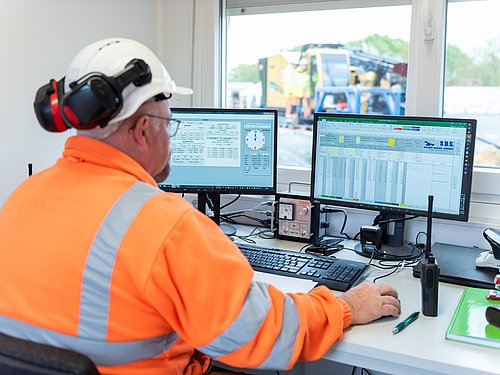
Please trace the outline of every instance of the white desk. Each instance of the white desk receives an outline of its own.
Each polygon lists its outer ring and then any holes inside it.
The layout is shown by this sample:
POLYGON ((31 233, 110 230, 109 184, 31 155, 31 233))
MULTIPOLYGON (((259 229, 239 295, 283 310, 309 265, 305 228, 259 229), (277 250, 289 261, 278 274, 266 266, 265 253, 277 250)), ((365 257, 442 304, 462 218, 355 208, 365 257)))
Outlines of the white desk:
MULTIPOLYGON (((410 269, 406 268, 395 274, 377 281, 379 283, 386 283, 395 287, 398 291, 402 306, 401 318, 385 318, 369 324, 349 327, 345 332, 343 339, 335 344, 322 358, 326 360, 347 364, 392 374, 409 374, 413 375, 426 374, 475 375, 500 374, 500 351, 446 340, 445 333, 464 287, 441 283, 439 289, 439 308, 438 317, 427 317, 421 314, 419 318, 399 334, 393 335, 392 330, 397 323, 414 311, 421 311, 421 293, 419 279, 414 278, 410 269)), ((257 239, 259 245, 296 250, 300 249, 304 244, 289 241, 257 239)), ((343 250, 334 255, 340 258, 352 259, 368 263, 368 258, 364 258, 348 250, 343 250)), ((371 267, 366 274, 368 280, 390 272, 371 267)), ((357 241, 345 241, 347 248, 353 248, 357 241)), ((239 234, 245 232, 245 228, 239 228, 239 234)))

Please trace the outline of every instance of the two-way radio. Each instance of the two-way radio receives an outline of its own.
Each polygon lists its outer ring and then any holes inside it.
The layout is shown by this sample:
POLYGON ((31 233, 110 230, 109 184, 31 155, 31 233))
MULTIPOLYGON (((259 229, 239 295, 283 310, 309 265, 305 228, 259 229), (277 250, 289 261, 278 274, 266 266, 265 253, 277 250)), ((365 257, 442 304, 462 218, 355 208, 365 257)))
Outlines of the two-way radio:
POLYGON ((425 253, 425 259, 422 259, 421 266, 420 280, 421 282, 422 308, 422 313, 426 316, 436 317, 438 313, 438 301, 439 279, 440 270, 437 264, 436 260, 432 254, 431 245, 432 220, 433 204, 433 197, 431 194, 428 198, 427 227, 427 231, 425 253))

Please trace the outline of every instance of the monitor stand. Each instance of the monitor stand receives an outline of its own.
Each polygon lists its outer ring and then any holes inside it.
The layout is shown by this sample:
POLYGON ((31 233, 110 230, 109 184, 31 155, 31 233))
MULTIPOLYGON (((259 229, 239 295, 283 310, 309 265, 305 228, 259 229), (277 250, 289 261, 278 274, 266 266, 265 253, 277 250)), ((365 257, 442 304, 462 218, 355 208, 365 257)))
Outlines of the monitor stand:
POLYGON ((360 243, 355 246, 355 252, 360 255, 379 260, 389 260, 393 261, 415 259, 421 256, 422 252, 419 248, 409 245, 403 244, 405 220, 405 215, 384 212, 380 212, 375 221, 374 224, 379 223, 379 225, 382 230, 382 245, 378 247, 374 245, 363 245, 360 243))
POLYGON ((380 248, 376 248, 372 245, 365 245, 364 248, 361 244, 357 244, 354 249, 357 254, 365 257, 372 258, 378 260, 388 260, 392 261, 417 259, 421 256, 422 252, 421 250, 415 247, 408 245, 394 246, 384 245, 380 248))
POLYGON ((209 207, 213 214, 212 219, 221 229, 227 236, 232 236, 236 234, 237 230, 234 226, 229 225, 220 223, 220 193, 207 193, 198 193, 197 197, 198 205, 198 210, 206 215, 207 211, 206 208, 209 207))

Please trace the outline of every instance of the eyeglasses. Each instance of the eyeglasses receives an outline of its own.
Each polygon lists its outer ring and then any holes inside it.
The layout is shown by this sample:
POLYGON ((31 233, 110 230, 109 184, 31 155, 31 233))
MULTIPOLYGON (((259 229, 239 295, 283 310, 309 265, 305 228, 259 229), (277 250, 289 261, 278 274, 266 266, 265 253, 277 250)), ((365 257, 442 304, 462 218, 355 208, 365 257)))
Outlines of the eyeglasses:
POLYGON ((176 134, 179 128, 179 123, 180 125, 181 121, 176 119, 160 116, 149 114, 145 114, 146 116, 167 121, 166 125, 167 131, 170 137, 174 137, 176 134))

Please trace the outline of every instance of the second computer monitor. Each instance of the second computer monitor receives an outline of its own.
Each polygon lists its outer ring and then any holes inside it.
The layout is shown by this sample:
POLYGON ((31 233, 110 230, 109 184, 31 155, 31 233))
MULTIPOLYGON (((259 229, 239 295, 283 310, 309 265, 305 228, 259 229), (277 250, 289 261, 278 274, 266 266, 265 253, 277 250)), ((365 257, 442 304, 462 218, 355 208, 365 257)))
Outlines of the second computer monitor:
POLYGON ((357 115, 326 113, 316 113, 314 119, 312 174, 312 197, 324 204, 376 210, 391 217, 409 215, 426 216, 429 194, 434 197, 433 217, 464 221, 468 219, 471 189, 476 120, 466 119, 396 116, 357 115))

